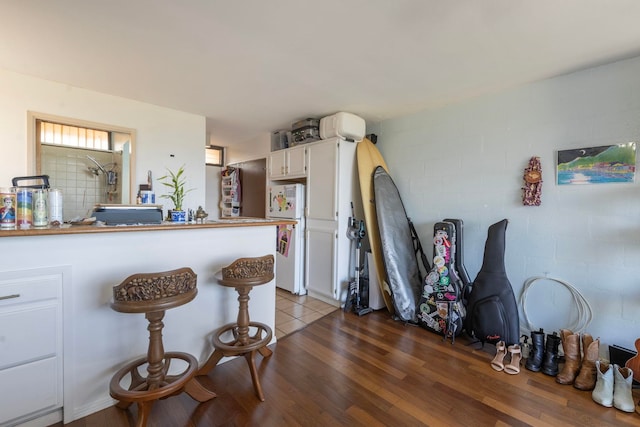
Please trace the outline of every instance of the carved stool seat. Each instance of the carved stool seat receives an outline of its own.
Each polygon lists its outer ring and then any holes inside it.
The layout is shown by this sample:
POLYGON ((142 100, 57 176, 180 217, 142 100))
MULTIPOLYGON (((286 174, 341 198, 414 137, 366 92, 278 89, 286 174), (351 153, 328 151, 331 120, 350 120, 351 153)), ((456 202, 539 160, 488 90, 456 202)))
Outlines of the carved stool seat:
POLYGON ((259 399, 264 402, 264 395, 259 380, 255 363, 255 353, 259 352, 263 357, 268 357, 273 353, 267 346, 272 338, 272 331, 270 327, 262 323, 250 321, 248 308, 249 294, 253 287, 270 282, 274 277, 274 259, 271 254, 263 257, 251 258, 240 258, 227 267, 222 269, 222 278, 218 282, 223 286, 235 288, 238 293, 239 308, 237 322, 224 325, 215 331, 212 339, 214 351, 203 367, 198 371, 198 375, 207 375, 223 357, 244 356, 248 363, 254 388, 259 399), (230 334, 234 337, 226 342, 222 337, 230 334), (251 334, 252 328, 256 332, 251 334))
POLYGON ((117 407, 125 409, 135 402, 138 406, 137 427, 145 426, 153 403, 157 400, 185 392, 199 402, 205 402, 217 396, 203 387, 195 378, 198 367, 198 360, 188 353, 178 352, 165 352, 162 340, 163 319, 165 310, 183 305, 194 299, 197 293, 197 276, 189 267, 158 273, 136 274, 129 277, 113 289, 114 299, 110 307, 116 311, 126 313, 144 313, 148 322, 149 342, 147 355, 131 362, 116 372, 110 381, 110 395, 119 401, 117 407), (186 362, 187 367, 180 374, 169 374, 171 363, 174 358, 186 362), (121 386, 121 381, 130 375, 130 384, 127 390, 121 386), (139 368, 146 365, 147 376, 142 375, 139 368))

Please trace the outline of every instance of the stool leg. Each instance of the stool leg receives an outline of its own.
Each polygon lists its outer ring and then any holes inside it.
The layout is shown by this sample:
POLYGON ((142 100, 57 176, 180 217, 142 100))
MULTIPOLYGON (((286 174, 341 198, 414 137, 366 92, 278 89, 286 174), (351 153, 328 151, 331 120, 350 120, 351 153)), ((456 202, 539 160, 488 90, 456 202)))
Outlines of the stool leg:
POLYGON ((238 335, 237 340, 242 345, 247 345, 250 343, 249 330, 250 319, 249 314, 248 303, 250 299, 249 294, 252 288, 248 286, 243 287, 237 287, 235 288, 238 293, 239 309, 237 319, 237 329, 238 335))
POLYGON ((207 389, 194 377, 188 382, 185 384, 184 391, 195 400, 199 402, 205 402, 214 398, 218 396, 215 393, 207 389))
POLYGON ((261 401, 265 400, 261 385, 259 379, 255 362, 255 350, 244 354, 244 355, 249 367, 254 388, 258 397, 261 401))
POLYGON ((146 379, 149 391, 159 387, 165 377, 164 368, 164 349, 162 339, 162 330, 165 325, 161 322, 166 312, 162 311, 150 312, 145 315, 149 322, 148 328, 149 334, 148 359, 148 365, 147 369, 148 375, 146 379))
POLYGON ((272 355, 272 350, 267 347, 268 346, 264 346, 258 349, 258 350, 262 356, 266 358, 272 355))
POLYGON ((205 364, 197 371, 196 375, 198 376, 203 375, 207 375, 217 364, 222 358, 224 356, 222 351, 214 350, 214 351, 205 364))
POLYGON ((143 402, 137 402, 138 410, 138 415, 137 420, 136 427, 145 427, 151 411, 154 401, 147 401, 143 402))
POLYGON ((129 389, 130 390, 134 390, 138 389, 139 385, 146 384, 146 378, 142 377, 138 369, 138 366, 135 366, 130 369, 131 383, 129 389))

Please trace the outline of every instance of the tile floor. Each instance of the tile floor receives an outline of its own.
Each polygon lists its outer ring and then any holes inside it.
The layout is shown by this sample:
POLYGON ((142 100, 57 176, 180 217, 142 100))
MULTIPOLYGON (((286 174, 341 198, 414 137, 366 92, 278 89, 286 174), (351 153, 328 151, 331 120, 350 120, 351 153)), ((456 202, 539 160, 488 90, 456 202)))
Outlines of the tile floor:
POLYGON ((302 296, 294 294, 276 287, 276 304, 275 329, 276 338, 279 339, 288 334, 304 327, 308 324, 340 308, 331 305, 319 300, 306 295, 302 296))

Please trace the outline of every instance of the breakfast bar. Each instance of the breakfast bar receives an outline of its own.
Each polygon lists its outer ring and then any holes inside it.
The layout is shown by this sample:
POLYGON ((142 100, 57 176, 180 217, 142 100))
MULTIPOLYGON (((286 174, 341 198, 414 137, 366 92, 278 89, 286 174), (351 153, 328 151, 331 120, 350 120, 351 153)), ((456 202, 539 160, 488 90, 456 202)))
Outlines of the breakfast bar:
MULTIPOLYGON (((276 225, 294 221, 243 218, 183 225, 168 224, 101 227, 81 225, 56 228, 0 231, 0 395, 8 398, 0 404, 1 423, 14 419, 40 418, 40 425, 52 424, 62 419, 67 423, 112 405, 114 401, 109 395, 109 380, 123 363, 147 353, 148 339, 144 332, 147 326, 144 316, 123 315, 111 309, 112 289, 131 274, 157 272, 189 267, 197 274, 197 296, 192 302, 167 312, 163 333, 166 350, 193 354, 203 365, 213 350, 210 337, 215 329, 236 319, 239 307, 235 290, 218 285, 215 277, 221 268, 242 257, 256 257, 276 253, 276 225)), ((275 280, 252 290, 251 319, 275 328, 275 280)))

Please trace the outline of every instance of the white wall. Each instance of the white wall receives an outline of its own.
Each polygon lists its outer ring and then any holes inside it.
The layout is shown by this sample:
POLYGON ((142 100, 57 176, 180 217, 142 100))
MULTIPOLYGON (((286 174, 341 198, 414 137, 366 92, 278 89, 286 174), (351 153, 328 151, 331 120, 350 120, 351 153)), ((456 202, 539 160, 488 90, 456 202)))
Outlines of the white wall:
MULTIPOLYGON (((132 179, 136 186, 147 182, 147 171, 151 169, 154 179, 166 174, 166 167, 175 170, 184 164, 189 188, 195 189, 186 196, 185 208, 194 208, 205 203, 205 160, 206 126, 204 117, 117 97, 94 92, 7 71, 0 69, 0 150, 2 161, 0 172, 0 187, 11 186, 11 177, 27 175, 31 173, 27 135, 27 112, 32 111, 134 129, 136 133, 136 145, 134 149, 135 175, 132 179)), ((154 181, 154 189, 158 195, 165 192, 163 186, 154 181)), ((167 208, 173 207, 168 199, 156 199, 167 208)))
POLYGON ((263 133, 254 138, 250 139, 246 141, 237 143, 227 148, 226 159, 226 164, 240 163, 240 162, 265 158, 269 155, 271 147, 271 133, 263 133))
MULTIPOLYGON (((640 57, 520 87, 497 95, 487 96, 457 105, 382 122, 377 127, 379 134, 378 146, 402 195, 407 213, 416 224, 424 246, 430 249, 434 223, 444 218, 462 218, 465 224, 464 257, 472 280, 480 270, 488 226, 504 218, 510 221, 507 231, 506 268, 517 299, 527 278, 544 274, 570 282, 583 294, 593 308, 594 318, 587 332, 600 337, 603 344, 617 344, 632 349, 640 329, 640 176, 634 184, 605 184, 576 186, 555 184, 555 156, 557 150, 604 145, 640 140, 640 57), (523 172, 531 156, 540 156, 543 170, 542 207, 524 207, 520 201, 523 172)), ((575 308, 564 289, 547 281, 532 287, 526 308, 533 327, 545 327, 546 332, 557 330, 575 317, 575 308)))

